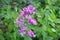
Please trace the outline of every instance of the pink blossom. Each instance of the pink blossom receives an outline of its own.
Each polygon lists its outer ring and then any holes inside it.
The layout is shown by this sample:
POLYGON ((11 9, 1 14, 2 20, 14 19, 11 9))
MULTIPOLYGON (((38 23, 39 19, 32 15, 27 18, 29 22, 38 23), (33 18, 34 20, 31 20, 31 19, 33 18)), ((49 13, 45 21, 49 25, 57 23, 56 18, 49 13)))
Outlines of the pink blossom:
POLYGON ((27 8, 31 10, 35 10, 35 7, 31 5, 30 6, 29 4, 27 8))
POLYGON ((27 14, 29 13, 27 8, 23 8, 24 13, 27 14))
POLYGON ((26 16, 25 15, 24 11, 23 10, 19 16, 20 17, 26 16))
POLYGON ((36 36, 32 30, 30 30, 29 32, 28 30, 28 35, 31 37, 36 37, 36 36))
POLYGON ((20 18, 19 21, 20 24, 24 24, 24 20, 20 18))
POLYGON ((26 20, 27 19, 31 19, 32 18, 31 15, 25 15, 26 20))
POLYGON ((16 18, 16 22, 19 22, 18 18, 16 18))
POLYGON ((37 25, 37 23, 36 19, 31 19, 31 22, 35 25, 37 25))
POLYGON ((25 34, 26 34, 27 27, 23 27, 25 28, 21 28, 19 31, 22 36, 25 34))

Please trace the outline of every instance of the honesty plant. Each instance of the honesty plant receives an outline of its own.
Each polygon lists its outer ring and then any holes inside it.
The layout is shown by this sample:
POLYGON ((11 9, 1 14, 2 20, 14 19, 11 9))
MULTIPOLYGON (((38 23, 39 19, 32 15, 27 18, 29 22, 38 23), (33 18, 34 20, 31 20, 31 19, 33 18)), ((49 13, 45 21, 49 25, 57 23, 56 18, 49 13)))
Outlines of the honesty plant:
POLYGON ((37 25, 38 24, 36 20, 37 19, 32 18, 31 15, 35 14, 35 9, 37 8, 33 7, 35 6, 29 5, 28 6, 23 8, 21 13, 19 15, 17 19, 16 17, 16 22, 20 23, 18 25, 19 31, 22 36, 25 34, 27 34, 31 37, 36 37, 36 36, 32 30, 29 30, 28 32, 28 28, 22 25, 25 25, 23 18, 26 18, 28 23, 26 24, 30 24, 37 25))

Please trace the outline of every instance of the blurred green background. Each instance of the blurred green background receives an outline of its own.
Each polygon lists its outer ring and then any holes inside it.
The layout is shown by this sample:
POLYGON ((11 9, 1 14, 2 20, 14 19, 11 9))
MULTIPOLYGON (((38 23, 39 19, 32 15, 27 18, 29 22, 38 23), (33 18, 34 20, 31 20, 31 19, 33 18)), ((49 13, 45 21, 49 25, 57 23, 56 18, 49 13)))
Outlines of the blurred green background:
POLYGON ((59 40, 60 38, 60 0, 0 0, 0 40, 59 40), (19 15, 22 9, 23 8, 29 5, 30 4, 36 7, 36 14, 41 15, 41 18, 36 18, 38 22, 38 25, 35 27, 34 25, 30 25, 31 27, 34 31, 37 36, 36 38, 32 38, 27 36, 22 37, 18 31, 17 27, 16 29, 16 25, 17 25, 15 21, 18 16, 18 13, 19 15))

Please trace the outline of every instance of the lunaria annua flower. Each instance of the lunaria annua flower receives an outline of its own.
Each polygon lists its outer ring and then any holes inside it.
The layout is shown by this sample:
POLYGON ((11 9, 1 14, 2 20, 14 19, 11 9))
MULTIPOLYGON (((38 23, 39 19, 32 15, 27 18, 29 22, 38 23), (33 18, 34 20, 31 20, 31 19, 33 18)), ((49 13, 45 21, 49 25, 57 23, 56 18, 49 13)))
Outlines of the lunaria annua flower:
POLYGON ((33 18, 29 15, 26 15, 26 17, 28 20, 28 24, 32 24, 31 23, 35 25, 37 25, 37 23, 36 19, 31 19, 33 18))
POLYGON ((28 32, 28 35, 31 37, 36 37, 36 36, 32 30, 28 31, 27 32, 27 28, 24 26, 23 25, 25 24, 23 18, 26 18, 28 20, 28 24, 32 24, 31 23, 35 25, 37 25, 37 23, 36 19, 32 18, 31 15, 35 14, 35 7, 31 5, 27 5, 29 6, 23 8, 22 12, 21 12, 16 20, 16 22, 20 23, 18 25, 19 31, 22 36, 28 32))
POLYGON ((32 30, 30 30, 29 32, 28 30, 28 35, 31 37, 36 37, 36 36, 32 30))
POLYGON ((29 4, 27 8, 30 10, 33 10, 33 12, 36 8, 34 6, 30 5, 29 4))
POLYGON ((16 22, 19 22, 18 18, 16 18, 16 22))
POLYGON ((27 27, 23 27, 25 28, 21 28, 19 31, 22 36, 25 34, 26 34, 27 27))
POLYGON ((30 4, 27 8, 30 14, 35 14, 35 7, 31 5, 30 4))
POLYGON ((21 18, 17 18, 16 21, 17 22, 21 23, 19 24, 24 24, 24 20, 21 18))
POLYGON ((31 22, 35 25, 37 25, 37 23, 36 19, 31 19, 31 22))
POLYGON ((35 7, 31 5, 30 5, 26 7, 24 7, 22 11, 26 14, 35 14, 35 7))

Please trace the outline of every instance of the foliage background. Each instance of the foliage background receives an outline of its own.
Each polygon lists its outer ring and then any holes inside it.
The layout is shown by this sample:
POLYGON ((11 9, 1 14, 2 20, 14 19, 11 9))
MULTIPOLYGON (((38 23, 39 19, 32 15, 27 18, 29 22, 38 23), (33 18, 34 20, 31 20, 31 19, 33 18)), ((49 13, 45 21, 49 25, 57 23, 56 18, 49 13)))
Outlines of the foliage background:
MULTIPOLYGON (((0 40, 59 40, 60 38, 60 0, 0 0, 0 40), (17 28, 16 27, 17 23, 16 25, 15 20, 17 18, 19 13, 20 13, 22 8, 27 6, 28 5, 30 4, 36 7, 36 14, 41 15, 41 18, 36 18, 38 22, 38 25, 36 26, 32 25, 28 26, 31 27, 34 31, 37 36, 36 38, 32 38, 27 36, 22 37, 19 33, 17 28)), ((34 15, 34 17, 35 17, 35 16, 34 15)))

